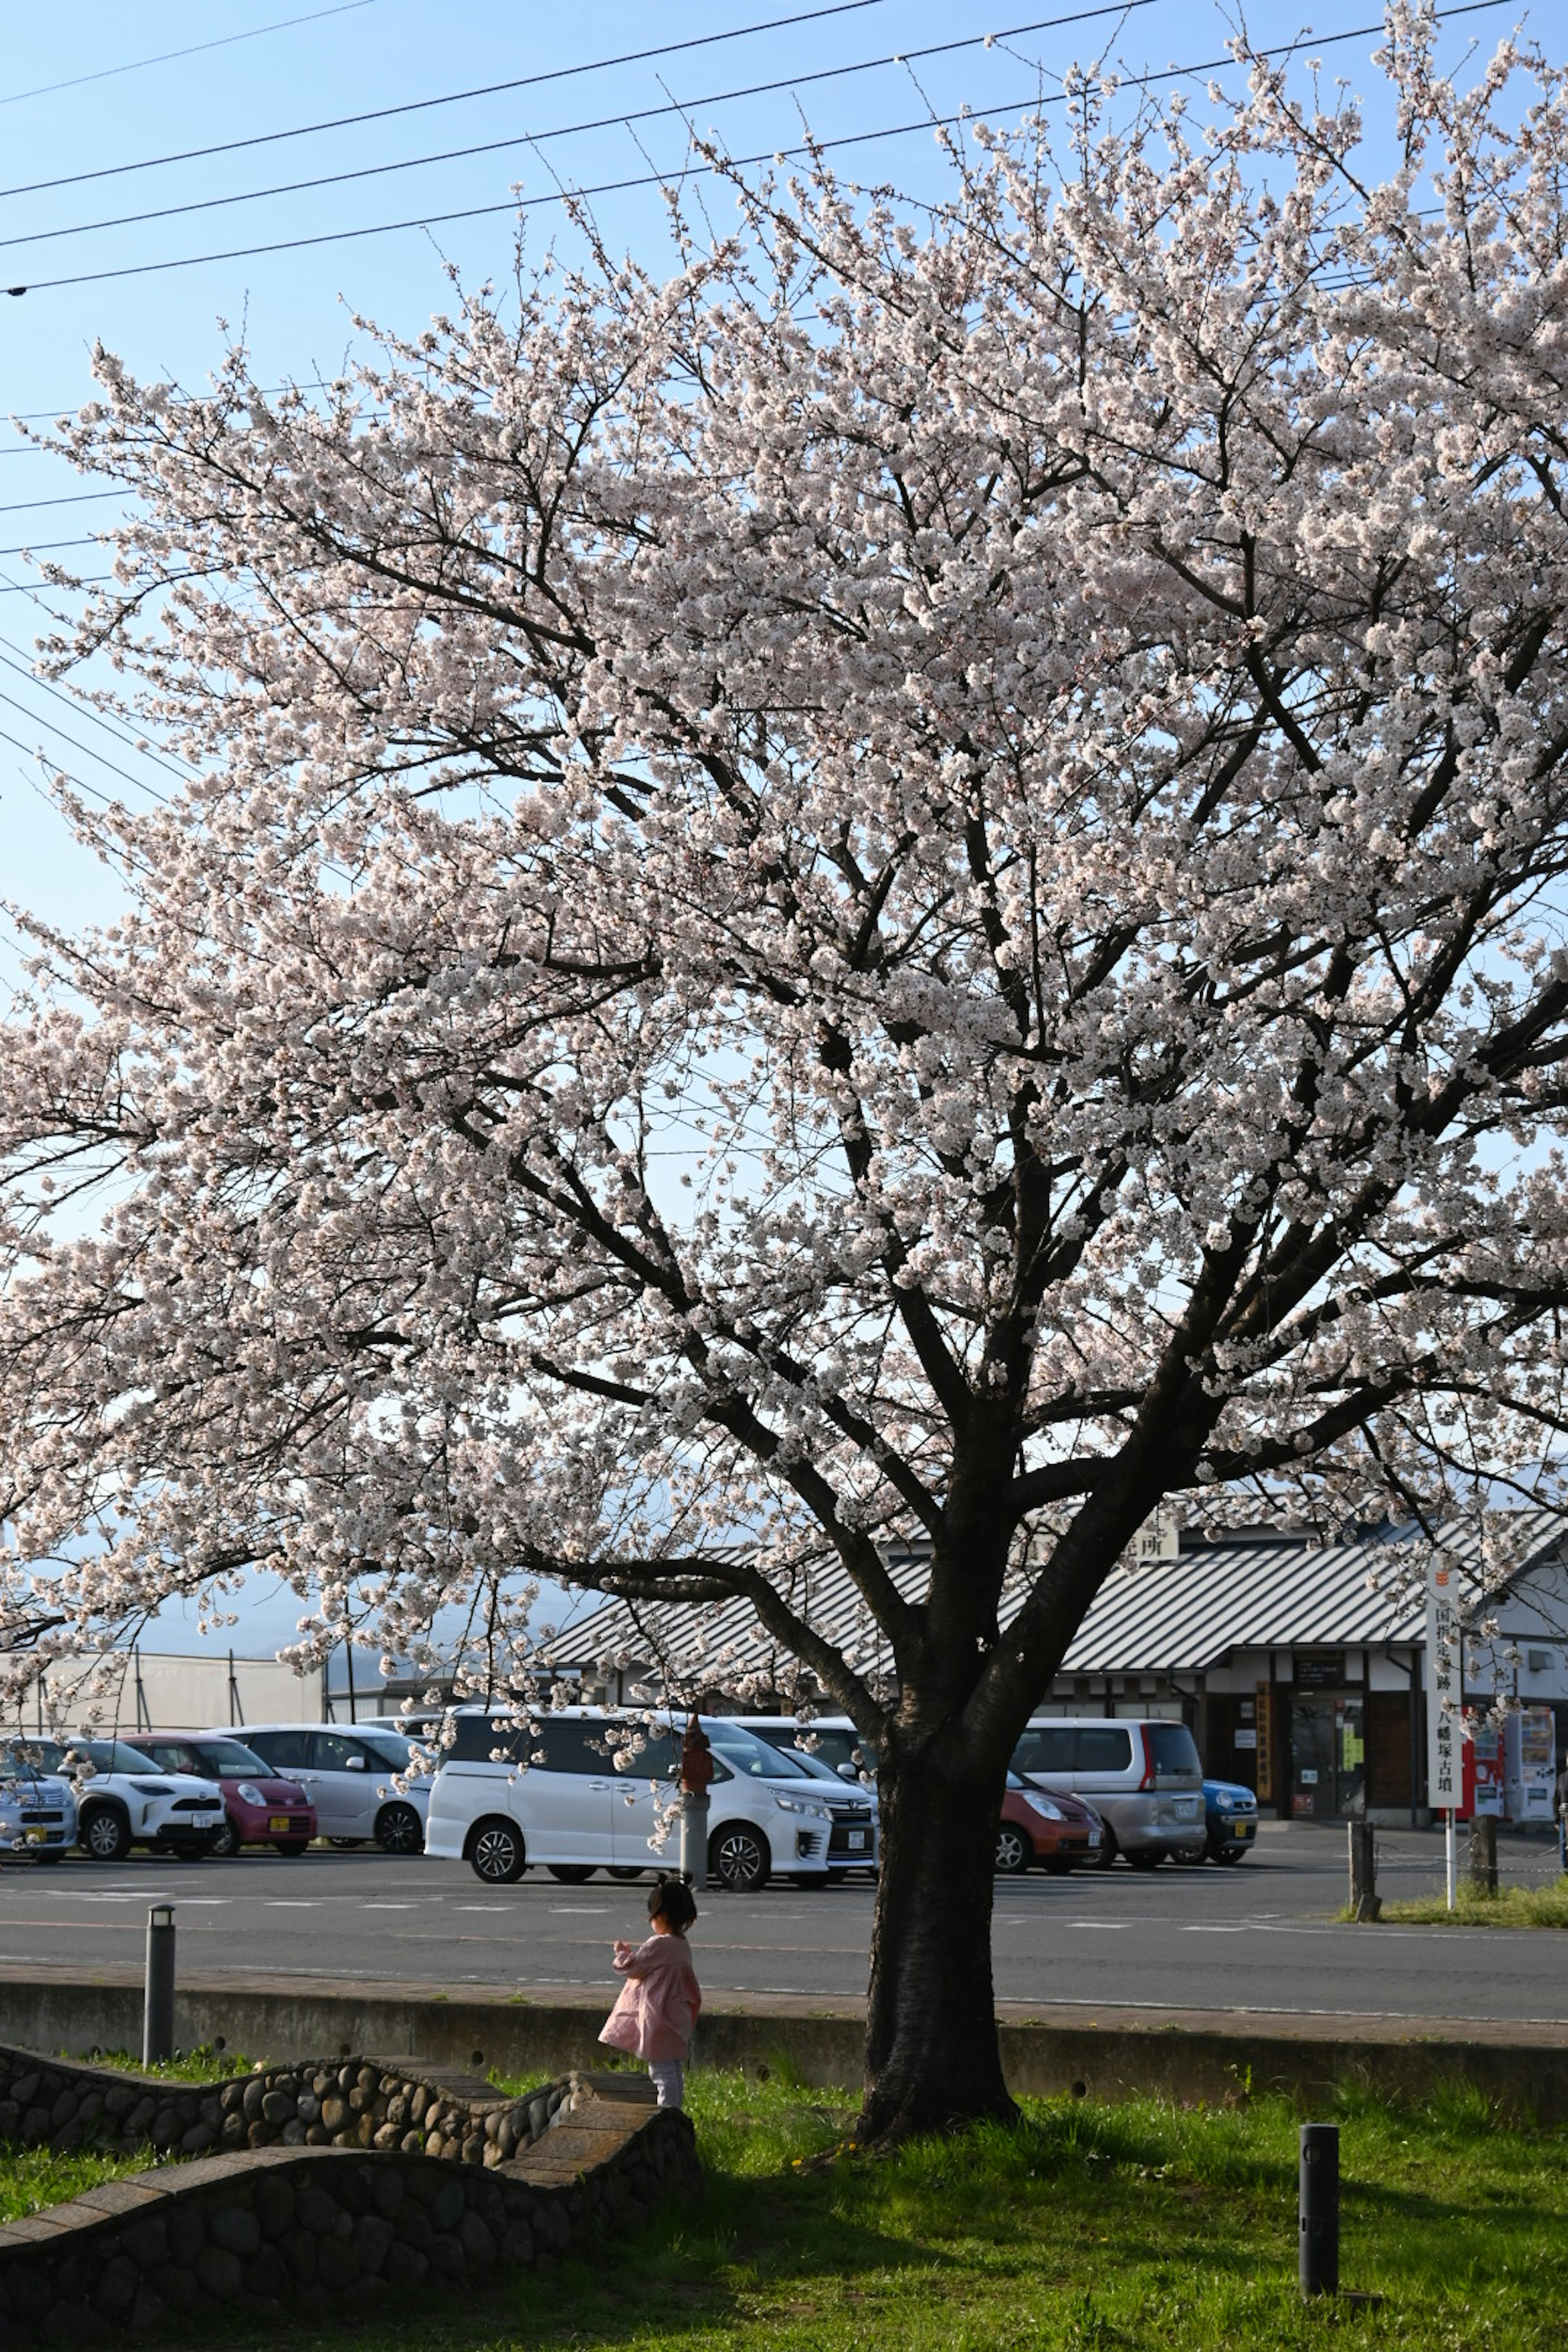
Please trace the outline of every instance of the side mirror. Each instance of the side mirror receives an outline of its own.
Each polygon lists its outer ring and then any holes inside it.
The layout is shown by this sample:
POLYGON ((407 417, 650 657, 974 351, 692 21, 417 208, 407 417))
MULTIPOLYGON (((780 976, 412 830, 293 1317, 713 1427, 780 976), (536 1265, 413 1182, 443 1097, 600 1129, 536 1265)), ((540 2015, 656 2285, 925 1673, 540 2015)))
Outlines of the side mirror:
POLYGON ((363 1754, 355 1754, 346 1758, 346 1769, 354 1771, 363 1771, 368 1769, 366 1759, 363 1754))
POLYGON ((857 1767, 847 1762, 842 1762, 836 1769, 840 1777, 852 1784, 858 1785, 859 1776, 857 1767))

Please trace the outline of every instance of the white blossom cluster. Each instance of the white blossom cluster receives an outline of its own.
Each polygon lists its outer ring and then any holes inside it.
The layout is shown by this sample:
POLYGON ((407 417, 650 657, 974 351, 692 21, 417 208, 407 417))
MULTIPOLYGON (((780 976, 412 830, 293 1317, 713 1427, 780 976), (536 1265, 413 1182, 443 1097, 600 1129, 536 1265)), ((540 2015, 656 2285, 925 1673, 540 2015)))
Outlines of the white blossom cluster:
POLYGON ((167 808, 73 814, 127 880, 124 919, 81 938, 46 933, 0 1055, 0 1385, 8 1639, 100 1636, 180 1590, 221 1617, 238 1573, 265 1560, 300 1592, 304 1654, 337 1639, 352 1591, 365 1638, 435 1669, 434 1613, 464 1601, 475 1681, 517 1674, 530 1575, 658 1601, 743 1596, 831 1703, 873 1718, 889 1660, 910 1706, 1022 1713, 1155 1502, 1186 1493, 1208 1520, 1446 1517, 1552 1456, 1563 1425, 1568 1200, 1561 1138, 1568 1028, 1568 96, 1560 72, 1509 44, 1467 89, 1435 72, 1430 16, 1395 6, 1381 61, 1400 103, 1402 169, 1369 186, 1353 109, 1317 112, 1256 59, 1248 98, 1208 136, 1080 89, 1066 148, 978 128, 946 207, 927 218, 834 180, 742 184, 738 230, 662 284, 608 257, 478 293, 322 396, 264 392, 235 348, 205 397, 141 382, 100 353, 101 394, 57 444, 136 498, 108 588, 47 656, 55 676, 107 655, 137 723, 199 772, 167 808), (841 1640, 813 1616, 812 1568, 847 1565, 866 1614, 841 1640), (920 1538, 933 1547, 925 1592, 901 1598, 883 1554, 920 1538))

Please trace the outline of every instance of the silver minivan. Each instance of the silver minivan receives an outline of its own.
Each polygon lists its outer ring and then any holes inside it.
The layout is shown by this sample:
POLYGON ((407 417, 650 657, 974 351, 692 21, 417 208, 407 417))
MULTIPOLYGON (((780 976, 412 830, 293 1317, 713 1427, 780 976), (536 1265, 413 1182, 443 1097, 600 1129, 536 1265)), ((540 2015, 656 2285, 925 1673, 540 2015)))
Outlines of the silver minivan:
POLYGON ((1013 1751, 1013 1769, 1042 1789, 1069 1792, 1088 1800, 1105 1822, 1105 1835, 1098 1861, 1107 1867, 1120 1852, 1134 1868, 1153 1868, 1169 1854, 1184 1861, 1201 1861, 1206 1843, 1202 1765, 1191 1733, 1183 1722, 1163 1718, 1048 1718, 1032 1720, 1013 1751))
POLYGON ((319 1833, 343 1848, 372 1839, 389 1854, 417 1854, 423 1847, 430 1781, 424 1776, 408 1777, 411 1744, 406 1738, 375 1727, 293 1724, 245 1726, 238 1737, 274 1769, 303 1786, 316 1811, 319 1833))

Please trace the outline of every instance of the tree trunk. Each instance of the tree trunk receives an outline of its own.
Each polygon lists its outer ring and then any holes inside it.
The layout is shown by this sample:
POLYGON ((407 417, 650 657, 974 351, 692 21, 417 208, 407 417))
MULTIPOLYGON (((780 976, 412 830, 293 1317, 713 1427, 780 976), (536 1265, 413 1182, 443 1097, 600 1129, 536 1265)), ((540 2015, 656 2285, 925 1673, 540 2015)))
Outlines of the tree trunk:
POLYGON ((872 1947, 863 2109, 858 2129, 863 2145, 984 2117, 1016 2121, 1017 2112, 1003 2078, 994 2003, 991 1940, 994 1848, 1003 1780, 945 1778, 932 1759, 922 1758, 880 1773, 881 1863, 872 1947))

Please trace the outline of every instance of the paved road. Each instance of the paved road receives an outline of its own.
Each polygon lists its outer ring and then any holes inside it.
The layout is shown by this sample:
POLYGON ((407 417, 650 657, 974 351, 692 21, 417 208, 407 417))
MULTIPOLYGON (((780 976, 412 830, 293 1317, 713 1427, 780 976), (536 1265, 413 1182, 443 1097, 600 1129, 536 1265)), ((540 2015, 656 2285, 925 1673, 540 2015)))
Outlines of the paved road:
MULTIPOLYGON (((1342 1832, 1266 1823, 1256 1853, 1239 1866, 998 1881, 994 1932, 996 1991, 1001 2001, 1068 2003, 1108 2016, 1126 2006, 1568 2021, 1568 1974, 1563 1940, 1552 1932, 1343 1927, 1331 1922, 1345 1885, 1342 1832)), ((512 1888, 487 1889, 465 1865, 318 1850, 297 1861, 265 1854, 183 1866, 144 1856, 108 1868, 74 1858, 48 1873, 15 1866, 0 1872, 0 1967, 139 1965, 149 1900, 176 1904, 182 1965, 194 1971, 275 1972, 345 1983, 425 1982, 436 1987, 608 1986, 611 1939, 637 1932, 645 1890, 604 1880, 569 1888, 537 1872, 512 1888)), ((710 1991, 858 1996, 865 1991, 870 1890, 850 1885, 807 1895, 792 1886, 749 1897, 710 1895, 695 1938, 701 1981, 710 1991)), ((1380 1885, 1392 1895, 1441 1885, 1441 1842, 1432 1835, 1384 1837, 1380 1885)), ((1555 1853, 1540 1842, 1505 1842, 1506 1874, 1526 1880, 1555 1872, 1555 1853)))

